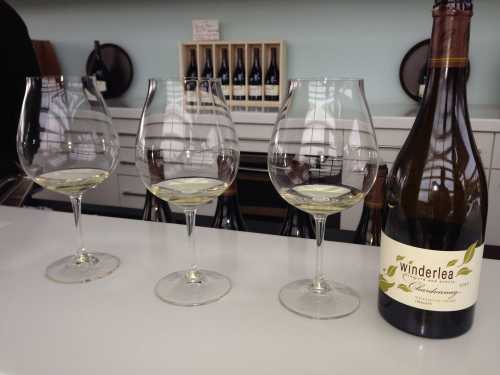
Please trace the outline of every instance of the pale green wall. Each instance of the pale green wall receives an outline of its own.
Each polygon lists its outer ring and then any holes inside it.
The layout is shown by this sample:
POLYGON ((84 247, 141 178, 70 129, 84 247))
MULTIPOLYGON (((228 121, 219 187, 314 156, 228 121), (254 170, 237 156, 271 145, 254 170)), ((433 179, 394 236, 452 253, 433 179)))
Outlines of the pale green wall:
MULTIPOLYGON (((9 0, 24 18, 34 38, 49 39, 54 42, 65 73, 81 74, 94 39, 119 44, 129 52, 135 65, 136 78, 127 96, 135 98, 144 96, 146 78, 152 76, 176 76, 178 72, 177 43, 191 39, 191 19, 196 18, 215 18, 221 21, 223 39, 285 39, 288 45, 289 76, 361 76, 365 78, 369 100, 374 103, 402 103, 408 101, 399 85, 398 67, 405 50, 418 41, 430 35, 432 18, 430 12, 433 0, 328 0, 318 1, 276 0, 272 1, 214 0, 155 1, 81 0, 9 0)), ((476 2, 471 41, 471 59, 473 68, 469 88, 470 102, 476 104, 500 104, 500 0, 482 0, 476 2)))

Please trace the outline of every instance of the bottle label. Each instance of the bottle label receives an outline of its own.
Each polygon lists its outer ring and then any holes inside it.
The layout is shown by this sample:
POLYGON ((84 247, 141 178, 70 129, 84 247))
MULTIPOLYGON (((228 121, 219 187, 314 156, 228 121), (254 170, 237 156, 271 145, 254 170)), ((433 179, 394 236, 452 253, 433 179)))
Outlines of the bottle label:
POLYGON ((196 103, 197 101, 197 95, 195 90, 186 90, 186 101, 189 103, 196 103))
POLYGON ((236 96, 245 96, 245 86, 243 85, 234 85, 233 88, 233 95, 236 96))
POLYGON ((228 85, 221 85, 223 95, 226 97, 230 96, 230 86, 228 85))
POLYGON ((258 97, 262 96, 262 86, 258 85, 250 85, 249 88, 249 96, 258 97))
POLYGON ((102 93, 107 91, 107 85, 106 81, 100 80, 96 80, 96 87, 98 91, 102 93))
POLYGON ((432 250, 410 246, 394 240, 382 232, 381 239, 381 254, 379 284, 379 289, 392 298, 406 305, 424 310, 437 311, 458 311, 474 305, 477 301, 484 245, 473 243, 466 249, 462 251, 442 251, 432 250))
POLYGON ((200 89, 200 100, 202 104, 211 104, 212 100, 212 98, 209 92, 205 89, 200 89))
POLYGON ((265 88, 265 95, 268 96, 278 96, 279 94, 279 86, 277 85, 267 85, 266 83, 265 88))

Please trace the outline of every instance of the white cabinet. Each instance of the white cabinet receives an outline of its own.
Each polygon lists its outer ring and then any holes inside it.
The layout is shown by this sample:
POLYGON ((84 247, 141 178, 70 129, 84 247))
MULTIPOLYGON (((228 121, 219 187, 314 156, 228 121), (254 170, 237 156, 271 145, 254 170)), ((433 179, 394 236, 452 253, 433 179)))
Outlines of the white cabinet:
POLYGON ((492 170, 491 174, 491 178, 489 186, 489 201, 488 214, 486 234, 486 244, 496 245, 500 246, 500 178, 500 170, 492 170))
MULTIPOLYGON (((135 139, 139 124, 140 110, 121 110, 116 108, 111 110, 117 118, 112 119, 120 138, 120 151, 119 162, 116 172, 104 183, 85 195, 83 202, 97 204, 142 209, 146 190, 141 181, 135 166, 135 139)), ((500 120, 471 120, 475 138, 489 182, 489 217, 487 231, 487 243, 491 244, 500 245, 500 231, 497 226, 500 221, 500 120)), ((235 113, 233 116, 242 151, 259 152, 266 153, 272 132, 276 114, 251 113, 243 114, 235 113)), ((412 126, 413 120, 407 117, 375 117, 374 121, 382 159, 391 167, 412 126)), ((355 230, 361 214, 362 204, 359 204, 341 214, 341 229, 355 230)), ((35 196, 39 198, 61 200, 68 199, 62 195, 44 191, 35 196)), ((198 212, 203 215, 214 215, 216 201, 211 204, 203 207, 198 212)), ((173 206, 173 211, 180 211, 173 206)))

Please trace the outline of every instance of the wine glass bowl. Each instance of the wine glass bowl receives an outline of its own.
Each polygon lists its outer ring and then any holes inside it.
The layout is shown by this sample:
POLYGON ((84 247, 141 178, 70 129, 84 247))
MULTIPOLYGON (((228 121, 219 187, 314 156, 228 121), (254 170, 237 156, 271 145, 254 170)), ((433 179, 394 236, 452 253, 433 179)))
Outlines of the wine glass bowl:
POLYGON ((270 142, 268 154, 268 166, 270 178, 278 193, 290 204, 312 215, 316 224, 317 248, 316 273, 314 279, 300 280, 287 285, 280 291, 280 301, 288 309, 300 315, 318 319, 336 318, 350 314, 359 306, 359 298, 353 289, 339 283, 327 281, 322 269, 323 259, 322 241, 324 237, 326 217, 349 208, 361 201, 368 192, 375 180, 377 168, 367 166, 378 165, 378 148, 370 114, 364 93, 363 81, 356 79, 333 80, 325 79, 314 80, 291 80, 288 95, 280 111, 270 142))
POLYGON ((119 150, 118 136, 113 127, 111 119, 103 99, 96 87, 95 77, 48 76, 46 77, 28 77, 26 81, 26 89, 22 107, 17 138, 17 148, 20 163, 28 177, 46 189, 67 195, 71 201, 74 213, 78 239, 78 249, 76 255, 63 258, 50 265, 47 269, 47 276, 54 281, 65 283, 74 283, 85 282, 104 277, 117 268, 120 262, 118 258, 109 254, 88 251, 83 244, 81 222, 81 205, 82 195, 107 179, 116 167, 119 150))
POLYGON ((231 284, 228 278, 216 272, 199 269, 193 234, 196 211, 198 207, 215 199, 227 189, 235 179, 239 162, 239 149, 238 142, 229 111, 223 97, 220 80, 214 79, 188 79, 183 80, 153 79, 149 80, 148 94, 141 118, 141 122, 136 144, 136 165, 144 185, 152 194, 182 209, 186 216, 188 239, 194 257, 190 269, 172 273, 160 280, 155 288, 157 296, 167 302, 178 305, 189 306, 205 304, 219 299, 230 290, 231 284))

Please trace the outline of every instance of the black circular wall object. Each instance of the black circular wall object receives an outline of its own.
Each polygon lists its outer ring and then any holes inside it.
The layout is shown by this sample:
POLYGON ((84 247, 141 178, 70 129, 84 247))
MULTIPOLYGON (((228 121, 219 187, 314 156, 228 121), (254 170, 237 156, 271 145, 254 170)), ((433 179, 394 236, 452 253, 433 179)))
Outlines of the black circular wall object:
MULTIPOLYGON (((126 51, 118 45, 110 43, 100 44, 101 53, 103 62, 109 73, 109 78, 106 82, 107 90, 102 94, 105 99, 119 97, 125 93, 131 85, 134 75, 132 62, 126 51)), ((94 66, 96 60, 95 55, 95 50, 93 50, 88 57, 86 65, 86 69, 87 75, 91 75, 95 69, 94 66)))

